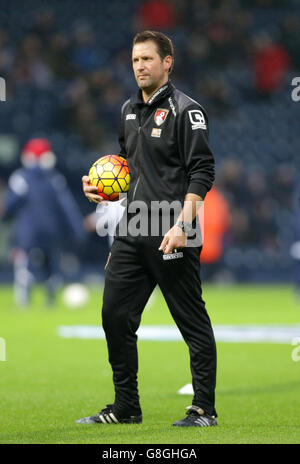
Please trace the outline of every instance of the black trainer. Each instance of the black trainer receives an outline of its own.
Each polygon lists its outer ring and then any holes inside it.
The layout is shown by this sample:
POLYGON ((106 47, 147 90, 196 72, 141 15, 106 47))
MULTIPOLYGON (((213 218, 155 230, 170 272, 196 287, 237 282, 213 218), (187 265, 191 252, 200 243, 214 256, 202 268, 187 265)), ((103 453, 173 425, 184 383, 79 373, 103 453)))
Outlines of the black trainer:
POLYGON ((215 416, 211 416, 205 413, 202 408, 193 405, 186 408, 187 410, 187 416, 183 419, 172 424, 175 426, 186 427, 190 427, 194 426, 203 427, 215 426, 218 424, 215 416))
POLYGON ((142 423, 142 414, 138 415, 132 415, 128 417, 117 417, 113 411, 113 404, 108 405, 97 414, 89 417, 86 417, 76 420, 76 423, 85 424, 121 424, 125 423, 127 424, 142 423))

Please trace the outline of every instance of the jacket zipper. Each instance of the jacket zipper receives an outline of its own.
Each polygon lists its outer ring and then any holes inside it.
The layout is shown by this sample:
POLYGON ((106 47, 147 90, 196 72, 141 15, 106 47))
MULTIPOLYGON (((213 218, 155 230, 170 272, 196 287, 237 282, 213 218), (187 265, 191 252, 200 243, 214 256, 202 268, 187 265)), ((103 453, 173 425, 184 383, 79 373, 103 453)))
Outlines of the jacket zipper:
MULTIPOLYGON (((133 202, 135 197, 136 192, 140 179, 140 172, 138 176, 138 177, 134 190, 132 200, 133 202)), ((138 137, 140 134, 141 130, 141 126, 139 126, 138 131, 138 137)))

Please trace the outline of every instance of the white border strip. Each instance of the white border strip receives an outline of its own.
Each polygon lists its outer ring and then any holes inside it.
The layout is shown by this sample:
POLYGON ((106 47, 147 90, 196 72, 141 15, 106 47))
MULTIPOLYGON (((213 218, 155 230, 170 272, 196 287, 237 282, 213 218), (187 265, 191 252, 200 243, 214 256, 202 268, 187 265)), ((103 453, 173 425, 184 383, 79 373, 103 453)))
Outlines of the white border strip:
MULTIPOLYGON (((213 327, 216 340, 218 342, 243 343, 290 343, 294 337, 300 337, 300 324, 294 325, 281 326, 277 325, 217 325, 213 327)), ((139 340, 158 341, 183 341, 182 337, 176 326, 162 325, 164 326, 141 326, 137 332, 139 340)), ((104 339, 105 335, 102 328, 97 326, 81 325, 75 325, 71 326, 59 326, 56 333, 63 338, 96 339, 104 339)))

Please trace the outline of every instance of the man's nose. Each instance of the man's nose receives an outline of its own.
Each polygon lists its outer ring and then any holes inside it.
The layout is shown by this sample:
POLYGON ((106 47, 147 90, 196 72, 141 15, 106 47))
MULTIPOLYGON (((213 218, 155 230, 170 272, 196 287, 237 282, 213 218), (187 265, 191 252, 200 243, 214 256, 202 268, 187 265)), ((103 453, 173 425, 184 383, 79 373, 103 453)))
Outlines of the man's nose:
POLYGON ((141 60, 138 61, 137 70, 139 71, 143 70, 145 67, 145 65, 143 61, 141 60))

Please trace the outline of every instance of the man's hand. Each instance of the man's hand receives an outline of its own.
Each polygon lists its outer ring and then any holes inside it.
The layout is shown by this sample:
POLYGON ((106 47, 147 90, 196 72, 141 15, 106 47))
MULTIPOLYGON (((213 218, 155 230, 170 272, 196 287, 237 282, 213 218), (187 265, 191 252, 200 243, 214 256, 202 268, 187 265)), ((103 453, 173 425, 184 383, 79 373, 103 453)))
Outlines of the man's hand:
POLYGON ((174 249, 187 247, 186 246, 187 242, 187 236, 183 230, 175 224, 165 235, 163 239, 159 248, 160 251, 163 251, 164 254, 168 254, 172 252, 174 249))
POLYGON ((97 194, 97 187, 95 186, 90 185, 89 178, 88 176, 84 176, 82 177, 83 189, 84 193, 90 202, 99 203, 105 201, 102 197, 97 194))

